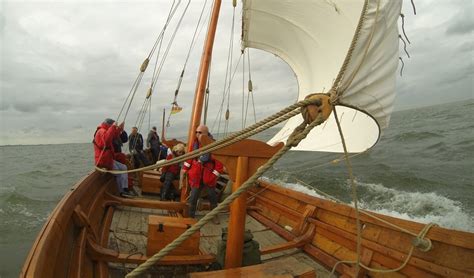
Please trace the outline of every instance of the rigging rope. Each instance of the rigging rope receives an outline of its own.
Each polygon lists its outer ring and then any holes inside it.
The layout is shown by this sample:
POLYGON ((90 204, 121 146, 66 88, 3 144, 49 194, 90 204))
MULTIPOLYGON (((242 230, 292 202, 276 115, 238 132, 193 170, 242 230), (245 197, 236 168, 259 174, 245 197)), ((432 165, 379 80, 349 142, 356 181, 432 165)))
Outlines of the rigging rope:
POLYGON ((164 54, 163 55, 161 62, 155 75, 152 79, 152 91, 155 85, 156 87, 156 83, 159 77, 165 61, 168 55, 170 49, 174 41, 174 39, 180 27, 182 22, 192 0, 188 0, 188 2, 186 6, 181 15, 180 19, 179 19, 174 31, 173 32, 164 54))
POLYGON ((96 170, 105 173, 118 174, 139 172, 158 168, 178 163, 183 162, 189 159, 195 158, 203 154, 211 152, 252 136, 282 122, 296 115, 300 114, 300 107, 307 106, 307 105, 319 103, 319 99, 305 99, 293 104, 270 116, 238 132, 236 132, 220 140, 214 142, 201 148, 172 159, 159 161, 155 164, 140 168, 128 170, 108 170, 103 168, 95 167, 96 170))
POLYGON ((225 210, 227 210, 228 205, 251 187, 255 185, 256 180, 287 152, 289 150, 293 147, 298 145, 314 127, 321 124, 324 120, 320 112, 317 119, 309 124, 303 123, 297 127, 295 129, 285 145, 266 163, 260 167, 258 169, 253 175, 234 192, 215 208, 204 216, 204 217, 156 254, 151 257, 144 263, 140 265, 125 277, 136 277, 144 273, 146 270, 154 265, 162 258, 196 232, 200 230, 203 226, 213 219, 216 215, 225 210))
POLYGON ((246 124, 248 112, 249 104, 250 97, 252 99, 253 113, 254 117, 254 121, 256 124, 256 112, 254 99, 253 92, 253 86, 251 77, 250 58, 250 50, 251 49, 247 48, 248 72, 248 92, 246 108, 245 114, 244 125, 245 128, 246 124))
POLYGON ((227 88, 224 92, 219 112, 217 114, 212 126, 211 130, 213 130, 216 123, 217 122, 219 123, 218 130, 218 134, 220 130, 220 124, 221 120, 220 118, 222 115, 223 107, 225 100, 225 96, 226 98, 227 94, 230 94, 230 87, 232 82, 234 78, 241 60, 242 56, 243 55, 240 55, 231 77, 230 81, 227 88))
POLYGON ((230 94, 230 85, 231 83, 229 74, 232 72, 233 46, 235 27, 234 29, 235 23, 235 7, 233 7, 233 14, 232 19, 231 32, 229 42, 229 46, 227 58, 226 72, 224 81, 223 96, 220 109, 217 115, 219 117, 219 121, 217 134, 220 134, 220 127, 223 107, 224 101, 225 103, 226 89, 228 88, 229 92, 227 102, 227 109, 225 115, 226 121, 225 126, 224 136, 228 135, 227 134, 226 132, 228 120, 230 112, 229 110, 230 94), (227 87, 227 83, 229 80, 229 86, 227 87))
POLYGON ((178 106, 177 100, 179 92, 183 79, 188 61, 189 61, 190 55, 195 45, 196 41, 197 38, 204 25, 204 23, 201 27, 201 29, 199 29, 200 24, 207 4, 207 0, 206 0, 201 11, 191 42, 187 54, 180 76, 179 75, 177 87, 175 91, 171 109, 167 120, 167 126, 169 127, 170 123, 170 119, 173 111, 172 107, 173 108, 174 106, 178 106))
POLYGON ((127 116, 134 97, 142 79, 144 72, 148 65, 149 61, 157 47, 158 43, 162 41, 164 33, 169 23, 173 16, 181 1, 181 0, 178 3, 175 7, 175 1, 173 1, 167 20, 162 30, 156 40, 146 59, 143 62, 140 68, 140 71, 133 84, 128 94, 118 115, 116 118, 116 122, 120 122, 120 118, 127 103, 129 103, 125 113, 123 121, 125 121, 127 116))
POLYGON ((415 246, 419 248, 421 246, 425 249, 419 249, 425 252, 430 250, 433 245, 429 239, 424 239, 430 228, 434 226, 434 223, 427 224, 419 233, 416 237, 404 262, 398 267, 394 269, 377 269, 364 265, 361 261, 361 243, 362 239, 360 221, 360 217, 358 205, 357 187, 354 179, 352 165, 348 154, 345 140, 341 125, 337 115, 336 107, 334 105, 333 109, 334 115, 340 136, 342 145, 344 150, 344 154, 351 186, 352 194, 352 199, 355 211, 357 234, 356 249, 357 261, 339 261, 334 265, 330 275, 332 277, 337 266, 342 263, 356 264, 355 275, 358 276, 360 267, 372 272, 381 273, 386 273, 397 272, 405 267, 412 256, 415 246), (424 247, 419 243, 424 241, 428 243, 424 247))

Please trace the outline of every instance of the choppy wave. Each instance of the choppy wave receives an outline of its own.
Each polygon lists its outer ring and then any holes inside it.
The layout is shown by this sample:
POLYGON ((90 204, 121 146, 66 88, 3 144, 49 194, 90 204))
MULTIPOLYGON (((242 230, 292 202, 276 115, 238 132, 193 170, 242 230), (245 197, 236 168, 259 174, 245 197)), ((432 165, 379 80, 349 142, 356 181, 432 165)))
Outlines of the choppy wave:
POLYGON ((433 222, 443 227, 448 228, 474 232, 474 219, 464 209, 461 203, 440 195, 434 192, 409 192, 385 187, 381 184, 377 184, 357 182, 359 188, 364 188, 373 193, 371 196, 360 196, 360 202, 362 208, 374 211, 379 213, 423 223, 433 222))
POLYGON ((407 132, 398 134, 394 139, 396 141, 402 142, 413 141, 429 139, 434 138, 442 138, 443 136, 437 133, 432 132, 420 131, 410 131, 412 132, 407 132))
MULTIPOLYGON (((373 193, 368 199, 367 196, 359 196, 359 203, 361 208, 367 210, 382 214, 426 224, 431 222, 437 224, 442 227, 459 230, 474 232, 474 219, 468 213, 463 210, 461 203, 450 199, 432 192, 428 193, 416 192, 408 192, 384 187, 383 185, 357 182, 359 188, 367 189, 373 193)), ((284 187, 313 196, 324 199, 329 199, 322 195, 317 193, 314 189, 302 184, 296 183, 284 183, 277 181, 273 181, 284 187)), ((272 180, 267 178, 271 182, 272 180)))

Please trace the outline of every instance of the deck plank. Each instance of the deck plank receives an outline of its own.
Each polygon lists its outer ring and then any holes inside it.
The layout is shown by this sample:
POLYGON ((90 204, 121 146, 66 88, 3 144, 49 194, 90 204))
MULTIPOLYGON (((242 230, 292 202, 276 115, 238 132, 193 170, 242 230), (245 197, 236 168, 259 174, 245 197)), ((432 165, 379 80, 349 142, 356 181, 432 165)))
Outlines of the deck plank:
MULTIPOLYGON (((148 227, 148 217, 150 214, 159 215, 168 215, 167 211, 157 209, 137 208, 119 206, 115 211, 110 229, 115 232, 109 234, 109 242, 108 247, 123 253, 141 253, 146 254, 146 250, 148 227)), ((211 221, 201 229, 200 248, 203 253, 208 253, 216 254, 219 240, 221 240, 222 228, 227 226, 229 219, 229 212, 219 215, 220 224, 215 224, 211 221)), ((286 240, 281 237, 270 229, 263 225, 250 215, 247 215, 245 228, 251 231, 255 240, 259 242, 261 248, 267 247, 286 242, 286 240)), ((311 266, 316 270, 318 277, 327 277, 327 271, 320 265, 299 249, 292 249, 262 256, 262 261, 267 262, 288 257, 293 257, 311 266)), ((203 271, 204 267, 196 270, 196 266, 187 268, 183 266, 174 268, 169 266, 164 268, 160 266, 154 268, 153 272, 160 270, 177 277, 185 277, 186 273, 197 271, 203 271)), ((137 265, 129 264, 108 263, 111 273, 124 273, 124 268, 131 269, 137 265)), ((197 216, 198 219, 202 218, 208 211, 200 211, 197 216)), ((110 277, 120 277, 120 275, 110 275, 110 277)), ((150 277, 159 277, 152 274, 150 277)))

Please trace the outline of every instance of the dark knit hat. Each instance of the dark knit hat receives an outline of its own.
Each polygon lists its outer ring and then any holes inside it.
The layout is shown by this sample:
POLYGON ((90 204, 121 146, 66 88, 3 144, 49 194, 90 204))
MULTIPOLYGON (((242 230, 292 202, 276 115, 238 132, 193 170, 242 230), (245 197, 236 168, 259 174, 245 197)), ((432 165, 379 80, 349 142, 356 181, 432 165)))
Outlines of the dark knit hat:
POLYGON ((114 124, 115 122, 116 121, 110 118, 106 118, 104 121, 105 124, 110 125, 114 124))

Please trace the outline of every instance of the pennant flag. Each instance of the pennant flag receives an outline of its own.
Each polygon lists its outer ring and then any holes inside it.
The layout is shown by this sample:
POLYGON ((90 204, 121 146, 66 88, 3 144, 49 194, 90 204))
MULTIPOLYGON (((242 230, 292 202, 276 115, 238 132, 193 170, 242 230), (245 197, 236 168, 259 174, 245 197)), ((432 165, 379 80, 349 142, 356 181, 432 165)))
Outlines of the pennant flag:
POLYGON ((171 109, 171 114, 176 114, 180 112, 181 112, 181 111, 183 108, 177 105, 173 105, 171 109))

